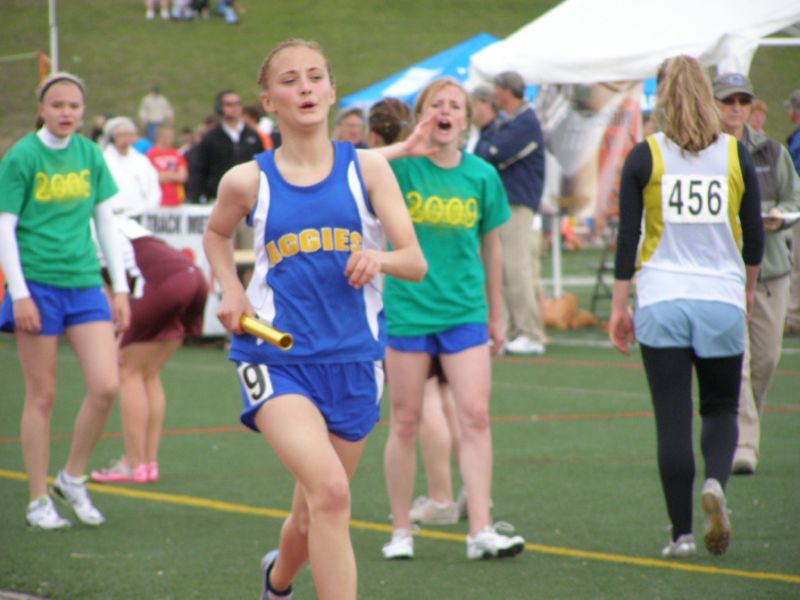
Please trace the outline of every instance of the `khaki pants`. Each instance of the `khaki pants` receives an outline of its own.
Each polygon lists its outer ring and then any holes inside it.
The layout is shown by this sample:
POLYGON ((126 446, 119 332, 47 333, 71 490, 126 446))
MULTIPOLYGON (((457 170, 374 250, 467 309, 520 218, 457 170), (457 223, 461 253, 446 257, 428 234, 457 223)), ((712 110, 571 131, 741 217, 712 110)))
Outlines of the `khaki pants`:
POLYGON ((760 442, 760 418, 771 381, 780 358, 782 344, 783 330, 789 291, 789 274, 757 284, 751 320, 748 325, 742 373, 738 417, 739 435, 738 446, 753 449, 758 457, 760 442))
POLYGON ((542 234, 532 230, 534 213, 527 206, 511 205, 511 218, 501 226, 500 233, 503 257, 503 295, 502 316, 506 337, 509 341, 523 335, 535 341, 542 342, 544 337, 537 291, 539 287, 539 244, 535 236, 542 234))
POLYGON ((800 222, 791 228, 792 251, 792 259, 793 263, 790 278, 790 299, 787 311, 786 324, 791 331, 800 332, 800 222))

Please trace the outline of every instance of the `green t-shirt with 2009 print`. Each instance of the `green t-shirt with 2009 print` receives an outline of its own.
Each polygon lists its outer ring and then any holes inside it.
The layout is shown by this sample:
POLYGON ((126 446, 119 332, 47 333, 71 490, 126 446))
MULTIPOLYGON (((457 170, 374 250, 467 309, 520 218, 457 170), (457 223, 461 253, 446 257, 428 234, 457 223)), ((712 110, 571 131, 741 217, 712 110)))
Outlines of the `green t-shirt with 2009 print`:
POLYGON ((91 235, 90 222, 96 204, 106 200, 117 192, 117 187, 97 145, 81 135, 73 135, 65 149, 52 149, 43 144, 36 133, 30 133, 17 142, 0 162, 0 212, 18 215, 16 234, 23 274, 26 280, 64 288, 81 288, 102 285, 96 250, 91 235))
POLYGON ((423 252, 428 263, 428 272, 421 283, 413 283, 386 276, 384 294, 384 303, 389 335, 408 337, 438 333, 463 324, 488 322, 484 285, 484 273, 480 255, 481 235, 504 223, 511 215, 504 187, 494 167, 475 155, 463 153, 458 167, 441 168, 427 158, 406 158, 392 161, 391 165, 401 189, 423 252))

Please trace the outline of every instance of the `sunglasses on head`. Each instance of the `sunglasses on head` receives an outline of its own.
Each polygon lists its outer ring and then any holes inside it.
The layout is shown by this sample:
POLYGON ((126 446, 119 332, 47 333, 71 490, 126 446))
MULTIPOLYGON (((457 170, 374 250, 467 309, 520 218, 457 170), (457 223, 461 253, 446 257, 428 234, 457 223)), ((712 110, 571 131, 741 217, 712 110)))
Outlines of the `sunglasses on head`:
POLYGON ((721 100, 722 103, 726 105, 733 105, 737 103, 742 106, 749 106, 752 102, 752 98, 749 96, 744 96, 735 95, 727 97, 721 100))

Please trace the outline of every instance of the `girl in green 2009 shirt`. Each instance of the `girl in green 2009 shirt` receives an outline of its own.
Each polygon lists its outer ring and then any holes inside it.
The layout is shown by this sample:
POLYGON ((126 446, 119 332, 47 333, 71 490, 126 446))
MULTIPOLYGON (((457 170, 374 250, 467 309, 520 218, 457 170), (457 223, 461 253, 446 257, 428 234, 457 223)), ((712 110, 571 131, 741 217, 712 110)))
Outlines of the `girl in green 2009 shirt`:
POLYGON ((379 149, 389 159, 402 191, 429 268, 422 283, 411 285, 393 278, 386 278, 384 296, 389 337, 386 361, 391 403, 390 429, 384 456, 386 479, 393 518, 393 539, 382 547, 385 559, 412 558, 414 553, 409 518, 415 478, 415 441, 420 422, 424 386, 433 358, 438 357, 452 391, 460 430, 459 462, 467 496, 469 524, 466 553, 468 559, 512 557, 524 549, 523 537, 503 535, 490 521, 490 495, 492 472, 492 456, 488 409, 491 383, 490 350, 500 349, 503 339, 500 317, 501 254, 498 227, 511 216, 503 184, 493 166, 477 157, 461 150, 461 140, 471 121, 471 106, 468 94, 456 80, 444 78, 433 81, 419 95, 414 108, 419 124, 409 140, 379 149))
POLYGON ((30 500, 26 516, 27 525, 39 529, 62 529, 72 524, 58 514, 47 491, 50 422, 55 396, 57 341, 63 333, 78 357, 87 388, 86 397, 75 422, 73 440, 65 467, 60 471, 51 489, 54 496, 68 507, 83 524, 97 526, 105 521, 88 496, 85 473, 90 455, 102 433, 118 388, 117 352, 111 318, 119 333, 126 330, 129 323, 128 286, 121 252, 108 201, 118 190, 96 144, 75 133, 84 113, 84 86, 81 80, 67 73, 54 73, 43 82, 38 93, 38 115, 44 126, 17 141, 0 163, 0 262, 8 284, 0 311, 0 330, 14 333, 25 386, 25 396, 21 422, 21 445, 29 484, 30 500), (102 289, 100 270, 90 229, 92 217, 114 282, 111 310, 102 289))

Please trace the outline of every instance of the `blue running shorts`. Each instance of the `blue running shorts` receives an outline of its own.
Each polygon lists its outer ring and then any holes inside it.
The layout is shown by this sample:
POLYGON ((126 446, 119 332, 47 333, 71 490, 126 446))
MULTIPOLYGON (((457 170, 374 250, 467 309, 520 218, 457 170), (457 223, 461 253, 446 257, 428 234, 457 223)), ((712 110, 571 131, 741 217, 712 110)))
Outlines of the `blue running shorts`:
POLYGON ((634 323, 636 339, 641 343, 654 348, 677 347, 683 348, 691 347, 697 356, 704 358, 715 358, 738 355, 744 352, 746 319, 744 311, 734 305, 716 301, 694 300, 671 300, 656 303, 641 308, 637 307, 634 313, 634 323))
POLYGON ((308 398, 320 411, 330 432, 338 437, 353 442, 361 440, 374 428, 380 417, 380 403, 383 392, 384 380, 383 364, 381 360, 350 363, 269 365, 237 362, 237 371, 240 379, 243 408, 240 414, 241 423, 256 431, 255 415, 262 406, 271 399, 288 394, 297 394, 308 398))
MULTIPOLYGON (((108 301, 101 287, 77 288, 61 288, 27 280, 27 285, 33 300, 39 311, 42 327, 38 335, 62 335, 67 328, 84 323, 98 321, 111 321, 111 314, 108 301)), ((0 311, 0 331, 14 332, 13 302, 9 293, 5 293, 0 311)))
POLYGON ((444 331, 428 335, 408 337, 402 336, 388 336, 387 345, 396 351, 411 352, 424 352, 432 356, 437 356, 441 354, 453 354, 477 346, 487 344, 489 339, 487 325, 482 323, 472 323, 454 327, 444 331))

